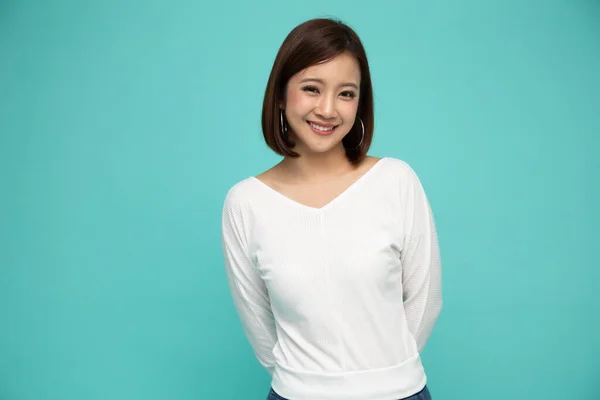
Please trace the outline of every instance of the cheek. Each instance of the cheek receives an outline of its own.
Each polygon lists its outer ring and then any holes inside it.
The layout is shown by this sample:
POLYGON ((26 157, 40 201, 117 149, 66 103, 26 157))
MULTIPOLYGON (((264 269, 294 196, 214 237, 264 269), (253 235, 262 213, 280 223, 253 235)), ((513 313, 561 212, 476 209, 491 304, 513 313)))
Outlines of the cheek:
POLYGON ((297 91, 288 91, 287 103, 286 107, 291 113, 296 114, 304 114, 308 108, 310 110, 310 101, 306 96, 301 93, 297 91))
POLYGON ((358 102, 354 101, 356 102, 347 102, 343 104, 339 107, 339 111, 345 121, 351 120, 354 119, 357 113, 358 107, 358 102))

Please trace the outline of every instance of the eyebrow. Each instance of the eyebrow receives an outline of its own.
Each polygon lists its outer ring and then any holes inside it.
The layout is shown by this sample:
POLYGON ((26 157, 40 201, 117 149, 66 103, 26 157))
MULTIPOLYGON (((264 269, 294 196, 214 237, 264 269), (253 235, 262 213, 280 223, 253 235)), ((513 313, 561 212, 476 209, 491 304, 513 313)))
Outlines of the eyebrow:
MULTIPOLYGON (((316 78, 304 78, 298 83, 315 82, 316 82, 324 85, 325 83, 322 79, 316 78)), ((349 82, 347 82, 340 85, 338 86, 342 87, 349 86, 354 88, 357 90, 359 89, 357 85, 355 83, 349 82)))

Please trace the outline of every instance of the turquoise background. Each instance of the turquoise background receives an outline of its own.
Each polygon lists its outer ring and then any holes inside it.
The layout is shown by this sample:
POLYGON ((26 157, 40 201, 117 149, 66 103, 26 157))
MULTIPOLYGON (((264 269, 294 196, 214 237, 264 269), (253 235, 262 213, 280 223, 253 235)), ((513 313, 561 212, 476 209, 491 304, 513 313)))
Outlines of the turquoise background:
POLYGON ((371 62, 376 105, 376 130, 371 155, 399 157, 409 162, 421 177, 436 214, 444 268, 445 307, 423 357, 435 400, 499 399, 600 399, 600 301, 597 294, 600 269, 598 261, 600 113, 600 5, 599 1, 378 1, 360 2, 308 0, 300 2, 94 1, 44 1, 0 1, 0 371, 0 400, 265 399, 270 378, 254 358, 242 332, 227 289, 220 247, 220 212, 226 190, 237 181, 270 167, 280 159, 263 144, 260 129, 261 100, 272 62, 284 36, 297 24, 312 17, 336 16, 353 26, 364 41, 371 62))

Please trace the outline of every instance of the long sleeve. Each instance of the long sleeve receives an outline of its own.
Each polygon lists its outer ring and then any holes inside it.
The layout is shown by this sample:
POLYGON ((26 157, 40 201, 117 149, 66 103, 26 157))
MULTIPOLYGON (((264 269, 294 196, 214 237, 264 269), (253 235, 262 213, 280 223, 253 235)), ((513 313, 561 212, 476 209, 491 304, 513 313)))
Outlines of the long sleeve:
POLYGON ((405 221, 405 231, 404 246, 401 257, 403 268, 403 294, 405 311, 410 330, 416 340, 419 352, 423 350, 442 308, 441 264, 437 233, 431 208, 421 183, 415 172, 409 168, 408 178, 405 183, 403 197, 405 221))
POLYGON ((277 340, 274 320, 266 287, 248 253, 247 226, 243 218, 243 207, 236 199, 234 194, 230 192, 225 201, 222 216, 222 246, 228 282, 234 305, 241 321, 242 327, 258 360, 272 376, 274 361, 272 352, 277 340))

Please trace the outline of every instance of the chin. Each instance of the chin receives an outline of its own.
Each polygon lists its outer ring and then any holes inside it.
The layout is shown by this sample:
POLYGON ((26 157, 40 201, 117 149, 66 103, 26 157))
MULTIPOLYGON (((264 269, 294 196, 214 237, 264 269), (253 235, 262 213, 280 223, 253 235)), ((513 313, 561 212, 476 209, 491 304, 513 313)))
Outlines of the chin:
POLYGON ((343 147, 341 140, 333 142, 327 143, 312 143, 302 142, 305 143, 303 147, 306 152, 318 154, 324 154, 343 147))

